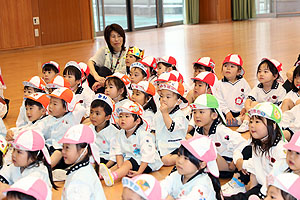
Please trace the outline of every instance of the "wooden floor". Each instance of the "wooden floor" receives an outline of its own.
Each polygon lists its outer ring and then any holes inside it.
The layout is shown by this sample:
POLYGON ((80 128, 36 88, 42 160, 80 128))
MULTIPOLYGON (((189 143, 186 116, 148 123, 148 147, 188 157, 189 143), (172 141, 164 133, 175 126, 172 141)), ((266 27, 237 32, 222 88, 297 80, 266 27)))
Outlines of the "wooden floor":
MULTIPOLYGON (((186 81, 190 81, 192 74, 192 63, 200 57, 211 56, 216 63, 216 72, 220 79, 220 74, 222 62, 225 56, 230 53, 237 53, 241 55, 244 61, 244 67, 246 72, 245 76, 252 88, 256 83, 256 68, 262 57, 268 57, 276 59, 283 63, 283 77, 285 77, 285 73, 294 63, 300 52, 300 17, 280 18, 261 19, 220 24, 196 25, 184 25, 127 33, 126 46, 136 45, 140 48, 145 49, 145 55, 157 56, 172 55, 177 59, 179 71, 184 75, 186 81)), ((7 117, 4 121, 8 128, 15 126, 15 123, 23 97, 23 88, 22 81, 26 80, 35 75, 41 75, 41 64, 47 61, 53 60, 59 63, 62 69, 67 61, 73 60, 86 62, 101 46, 105 45, 103 38, 98 38, 94 41, 80 42, 68 44, 40 47, 28 49, 3 52, 0 51, 0 65, 4 79, 8 89, 4 93, 6 98, 11 100, 9 113, 7 117)), ((119 199, 122 185, 118 184, 111 188, 104 188, 108 199, 119 199)), ((157 178, 161 179, 169 173, 169 167, 155 173, 157 178)), ((59 194, 56 193, 54 199, 59 199, 59 194)))

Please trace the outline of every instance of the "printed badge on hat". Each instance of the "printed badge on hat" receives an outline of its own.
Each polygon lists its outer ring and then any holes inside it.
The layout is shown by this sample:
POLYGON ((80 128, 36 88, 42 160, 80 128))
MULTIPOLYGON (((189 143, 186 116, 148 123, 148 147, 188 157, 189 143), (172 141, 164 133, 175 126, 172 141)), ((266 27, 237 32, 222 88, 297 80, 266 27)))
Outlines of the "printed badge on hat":
POLYGON ((74 111, 75 107, 78 102, 76 102, 76 98, 74 93, 69 89, 64 87, 60 87, 62 88, 55 89, 52 93, 47 95, 49 97, 53 97, 58 98, 64 100, 67 104, 67 110, 71 112, 74 111))
POLYGON ((218 80, 215 74, 211 72, 201 72, 194 78, 190 78, 194 81, 200 81, 208 84, 211 89, 213 95, 214 93, 215 95, 216 89, 215 85, 218 80))
POLYGON ((181 108, 186 108, 184 107, 188 106, 188 102, 186 98, 183 97, 184 93, 184 87, 180 82, 174 81, 168 81, 167 83, 163 83, 159 85, 159 89, 162 90, 168 90, 180 95, 180 98, 182 101, 179 106, 181 108))
POLYGON ((274 103, 268 102, 258 103, 254 108, 251 108, 248 112, 250 116, 250 117, 255 116, 260 116, 271 120, 277 123, 278 124, 280 123, 282 115, 282 111, 281 110, 278 106, 273 104, 274 103))
POLYGON ((37 102, 41 103, 44 108, 47 109, 47 108, 49 104, 50 100, 45 93, 34 93, 30 95, 23 99, 30 99, 37 102))
POLYGON ((99 164, 100 164, 100 158, 99 151, 98 147, 95 142, 96 138, 96 137, 93 131, 89 126, 83 124, 79 124, 74 126, 73 126, 67 130, 62 139, 57 142, 59 143, 76 144, 85 143, 89 144, 91 149, 92 155, 95 161, 99 164))
POLYGON ((25 130, 27 131, 22 131, 16 138, 12 143, 11 141, 12 146, 17 149, 28 151, 37 151, 41 150, 47 162, 51 165, 51 161, 49 153, 47 148, 45 145, 45 140, 41 133, 35 130, 25 130))
POLYGON ((166 63, 171 65, 175 67, 177 66, 177 62, 175 58, 171 56, 164 56, 157 59, 157 64, 162 63, 166 63))
POLYGON ((180 143, 191 153, 198 159, 207 163, 207 169, 210 173, 216 177, 219 177, 219 172, 216 160, 217 158, 217 151, 214 143, 209 137, 202 135, 198 135, 188 140, 181 141, 180 143))
POLYGON ((58 71, 59 74, 60 70, 60 67, 58 63, 54 61, 50 61, 48 62, 47 62, 42 65, 42 69, 47 65, 51 65, 55 67, 58 71))
POLYGON ((284 146, 286 149, 294 151, 300 153, 300 131, 299 131, 295 133, 292 137, 290 141, 286 144, 284 146))
POLYGON ((194 102, 189 106, 193 109, 191 110, 198 109, 215 109, 218 114, 220 117, 223 123, 226 124, 226 120, 222 112, 220 111, 219 106, 218 99, 217 101, 216 97, 210 94, 203 94, 199 96, 198 96, 194 102))
POLYGON ((161 187, 159 181, 157 181, 155 177, 149 174, 141 174, 131 178, 124 177, 122 180, 123 187, 126 187, 130 189, 136 193, 144 199, 149 200, 156 200, 161 199, 161 187))
POLYGON ((153 84, 147 81, 140 81, 140 82, 136 84, 132 84, 131 86, 133 91, 135 89, 141 91, 150 95, 153 96, 155 95, 155 88, 153 84))
POLYGON ((139 48, 135 46, 130 46, 132 47, 129 47, 127 52, 128 54, 133 55, 140 59, 143 59, 144 55, 144 50, 140 49, 139 48))
POLYGON ((261 60, 261 63, 267 60, 273 64, 277 70, 279 75, 278 80, 278 82, 284 82, 284 81, 281 75, 282 67, 282 63, 281 63, 278 61, 274 59, 264 58, 261 60))
POLYGON ((152 68, 156 70, 157 68, 157 62, 155 58, 156 57, 150 56, 146 56, 148 57, 143 58, 140 62, 144 65, 152 68))
POLYGON ((269 186, 271 185, 276 187, 281 190, 285 191, 285 192, 290 194, 297 199, 300 199, 300 192, 299 188, 300 184, 300 176, 296 174, 292 173, 283 173, 276 176, 273 176, 272 174, 267 177, 267 182, 269 186))
POLYGON ((240 55, 236 54, 230 54, 226 56, 223 62, 223 66, 226 63, 231 63, 233 64, 241 67, 241 72, 240 74, 242 77, 245 73, 245 71, 243 67, 243 61, 240 55))
POLYGON ((207 67, 211 68, 214 73, 215 63, 210 57, 202 57, 200 58, 195 62, 192 64, 197 64, 207 67))
POLYGON ((23 85, 26 86, 31 87, 45 91, 46 84, 44 80, 38 76, 34 76, 27 81, 23 81, 23 85))
POLYGON ((55 76, 46 86, 48 88, 60 88, 62 87, 69 88, 71 87, 69 81, 66 80, 66 79, 59 75, 55 76))
POLYGON ((132 68, 138 68, 145 72, 147 76, 147 81, 149 79, 150 75, 148 68, 143 65, 143 64, 139 62, 135 62, 131 64, 130 67, 130 72, 132 68))
POLYGON ((93 101, 95 100, 99 100, 103 101, 109 105, 112 110, 113 113, 115 109, 115 104, 113 100, 108 96, 104 94, 100 93, 99 93, 95 95, 93 101))
POLYGON ((30 175, 16 181, 16 182, 3 192, 8 192, 13 191, 22 193, 33 197, 38 200, 46 200, 49 195, 50 191, 51 192, 46 183, 41 179, 35 176, 30 176, 30 175))

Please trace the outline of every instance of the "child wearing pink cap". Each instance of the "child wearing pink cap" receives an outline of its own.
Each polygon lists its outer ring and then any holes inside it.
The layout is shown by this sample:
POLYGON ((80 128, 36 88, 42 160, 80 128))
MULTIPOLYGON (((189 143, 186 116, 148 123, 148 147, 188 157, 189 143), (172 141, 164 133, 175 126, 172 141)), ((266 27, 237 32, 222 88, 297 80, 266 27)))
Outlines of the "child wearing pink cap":
POLYGON ((216 162, 217 154, 216 148, 213 141, 206 136, 199 135, 192 138, 188 140, 181 141, 181 145, 178 152, 178 158, 176 159, 176 163, 177 171, 170 174, 167 178, 160 182, 162 190, 162 199, 195 199, 220 200, 222 199, 220 191, 220 183, 218 179, 219 175, 218 167, 216 162))
POLYGON ((64 185, 62 196, 62 200, 83 199, 97 200, 100 199, 106 199, 101 183, 90 161, 90 157, 94 157, 93 158, 96 164, 100 164, 99 149, 95 143, 96 137, 91 128, 86 125, 80 124, 71 127, 63 136, 59 143, 63 143, 63 147, 62 152, 63 158, 66 164, 70 165, 67 172, 67 178, 64 185))
POLYGON ((116 111, 119 116, 119 125, 121 128, 121 130, 117 136, 114 144, 111 150, 111 156, 115 155, 115 159, 117 163, 117 169, 108 169, 107 166, 101 163, 100 168, 100 173, 103 177, 106 185, 108 186, 112 186, 116 180, 123 178, 125 176, 133 177, 140 174, 145 173, 149 173, 153 171, 159 170, 163 164, 155 147, 154 139, 152 134, 147 131, 147 122, 144 122, 142 117, 143 111, 142 107, 138 104, 131 101, 129 101, 122 106, 116 109, 116 111))
POLYGON ((56 75, 58 75, 60 71, 60 67, 59 64, 54 61, 50 61, 45 63, 42 65, 43 80, 46 82, 47 85, 56 75))
POLYGON ((131 199, 138 200, 157 200, 161 199, 161 188, 160 184, 156 179, 154 176, 147 174, 141 174, 131 178, 124 177, 122 180, 123 188, 122 196, 122 200, 133 200, 131 199))
MULTIPOLYGON (((20 179, 24 177, 30 176, 34 176, 39 178, 46 182, 47 185, 51 190, 52 186, 55 190, 57 188, 53 181, 51 168, 50 164, 51 164, 50 156, 47 148, 45 145, 45 141, 43 137, 40 132, 33 130, 28 130, 20 133, 12 143, 13 148, 12 159, 12 164, 7 166, 6 164, 0 171, 0 180, 2 185, 1 188, 8 187, 13 184, 20 179)), ((50 197, 51 200, 51 194, 50 197)))

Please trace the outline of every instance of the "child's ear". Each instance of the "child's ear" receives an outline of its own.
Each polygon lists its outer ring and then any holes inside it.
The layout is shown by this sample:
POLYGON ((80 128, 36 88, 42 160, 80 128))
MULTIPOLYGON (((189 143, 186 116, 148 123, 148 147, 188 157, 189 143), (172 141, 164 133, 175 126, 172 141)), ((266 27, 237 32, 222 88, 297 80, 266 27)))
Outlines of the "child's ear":
POLYGON ((42 108, 42 115, 46 115, 47 110, 44 108, 42 108))
MULTIPOLYGON (((123 94, 124 92, 124 88, 122 88, 118 91, 121 92, 118 94, 123 94)), ((126 87, 126 86, 125 85, 125 87, 126 87)))
POLYGON ((208 86, 207 93, 208 94, 212 94, 211 88, 209 87, 208 86))
POLYGON ((140 124, 141 122, 141 118, 138 118, 135 122, 137 123, 135 124, 140 124))
POLYGON ((218 113, 214 112, 211 113, 211 118, 215 120, 216 119, 218 118, 218 113))
POLYGON ((168 72, 172 71, 172 67, 168 67, 167 69, 167 73, 168 72))
POLYGON ((81 80, 76 80, 75 82, 77 85, 80 84, 81 80))
POLYGON ((200 163, 200 169, 204 169, 207 165, 207 163, 203 161, 201 162, 200 163))
POLYGON ((112 115, 108 115, 106 116, 105 117, 106 122, 107 121, 110 120, 111 116, 112 115))

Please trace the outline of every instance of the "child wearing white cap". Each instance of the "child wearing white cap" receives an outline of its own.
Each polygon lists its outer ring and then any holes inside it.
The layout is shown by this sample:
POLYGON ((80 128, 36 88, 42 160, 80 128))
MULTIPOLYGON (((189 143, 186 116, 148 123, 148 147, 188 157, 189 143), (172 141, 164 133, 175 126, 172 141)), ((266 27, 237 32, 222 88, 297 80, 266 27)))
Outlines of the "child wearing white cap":
MULTIPOLYGON (((257 104, 263 102, 270 102, 279 106, 282 102, 286 94, 286 92, 281 83, 281 79, 280 73, 282 70, 282 63, 274 59, 263 58, 258 66, 257 71, 257 78, 260 83, 251 90, 245 103, 246 113, 257 104)), ((245 115, 243 121, 242 125, 236 130, 242 133, 249 130, 249 116, 245 115)))
POLYGON ((59 143, 63 143, 63 148, 62 153, 65 163, 71 165, 68 169, 67 174, 67 178, 65 182, 62 197, 63 200, 84 199, 95 200, 102 199, 106 199, 101 183, 93 167, 90 162, 90 157, 94 157, 93 158, 96 164, 100 164, 99 150, 95 142, 96 141, 96 137, 91 128, 86 125, 80 124, 71 127, 63 136, 59 143))
POLYGON ((186 134, 188 126, 188 121, 180 108, 183 108, 187 106, 188 102, 183 96, 184 94, 184 86, 180 82, 170 81, 169 82, 161 84, 159 86, 161 90, 160 95, 160 109, 155 115, 156 144, 164 165, 169 166, 175 165, 177 157, 178 149, 180 145, 180 141, 185 139, 186 134))
MULTIPOLYGON (((13 148, 12 159, 12 164, 7 166, 6 164, 0 171, 0 179, 2 187, 8 187, 13 184, 18 180, 24 177, 30 176, 34 176, 39 178, 46 182, 47 186, 55 189, 57 188, 53 181, 51 167, 51 163, 50 156, 47 149, 45 145, 45 141, 42 135, 38 131, 32 130, 28 130, 20 133, 12 143, 13 148)), ((48 198, 51 199, 51 194, 48 198)))
POLYGON ((177 67, 177 62, 175 58, 171 56, 164 56, 157 59, 157 76, 159 77, 162 73, 166 72, 170 72, 172 70, 177 70, 176 65, 177 67))
POLYGON ((139 82, 144 80, 148 80, 148 79, 150 76, 150 74, 147 67, 145 67, 142 63, 138 62, 135 62, 130 65, 130 79, 131 83, 137 84, 139 82))
POLYGON ((143 111, 142 107, 138 104, 131 101, 129 101, 122 106, 115 110, 119 116, 119 123, 121 130, 117 136, 115 144, 112 147, 111 156, 115 155, 115 157, 117 164, 117 169, 108 169, 105 165, 101 163, 100 168, 100 173, 103 177, 106 185, 111 187, 114 183, 114 181, 122 178, 125 176, 133 177, 139 174, 145 173, 149 173, 153 171, 159 170, 163 164, 155 147, 153 136, 147 131, 146 122, 144 122, 142 117, 143 111))
POLYGON ((173 172, 165 179, 160 183, 162 190, 162 199, 195 199, 220 200, 222 199, 220 191, 219 172, 216 160, 217 158, 217 151, 213 141, 209 138, 205 136, 199 135, 187 140, 181 142, 181 146, 178 152, 178 158, 176 159, 176 163, 177 171, 173 172))
POLYGON ((42 65, 42 71, 43 77, 42 77, 46 84, 48 84, 54 77, 58 75, 60 71, 60 67, 59 64, 54 61, 50 61, 45 63, 42 65))

